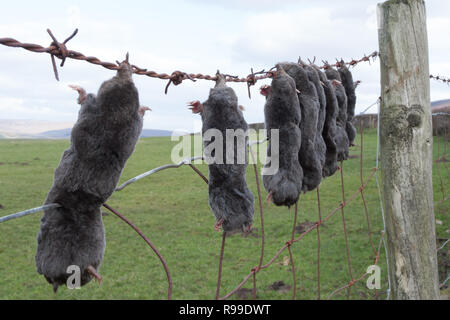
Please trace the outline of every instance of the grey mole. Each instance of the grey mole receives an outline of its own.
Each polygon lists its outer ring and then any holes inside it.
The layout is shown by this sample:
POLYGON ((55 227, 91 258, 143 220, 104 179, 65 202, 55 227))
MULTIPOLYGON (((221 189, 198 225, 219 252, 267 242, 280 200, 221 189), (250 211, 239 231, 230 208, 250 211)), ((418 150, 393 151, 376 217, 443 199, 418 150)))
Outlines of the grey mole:
MULTIPOLYGON (((263 175, 263 182, 265 189, 269 192, 269 196, 275 204, 279 206, 284 205, 289 207, 297 202, 299 195, 302 190, 303 171, 300 165, 298 157, 302 141, 301 138, 302 135, 299 127, 301 119, 300 105, 294 79, 287 74, 281 65, 276 65, 277 70, 272 80, 271 86, 266 86, 261 89, 261 93, 266 96, 266 101, 264 109, 265 117, 265 125, 269 141, 267 150, 268 157, 278 157, 279 161, 279 169, 274 175, 263 175), (279 154, 271 154, 271 129, 279 129, 279 154)), ((269 163, 265 165, 268 167, 269 163)))
POLYGON ((114 191, 126 162, 132 153, 142 130, 144 112, 140 111, 138 92, 132 80, 132 69, 127 59, 119 64, 119 69, 116 76, 102 84, 97 94, 80 95, 79 102, 81 106, 76 124, 72 129, 70 146, 63 154, 59 165, 55 171, 53 184, 44 203, 60 203, 60 208, 45 210, 37 238, 37 249, 35 260, 38 273, 42 274, 53 287, 56 293, 59 285, 65 285, 70 274, 66 273, 68 265, 77 265, 81 272, 81 285, 88 283, 93 275, 88 269, 98 270, 103 258, 105 246, 105 234, 100 207, 111 195, 114 191))
MULTIPOLYGON (((222 227, 225 232, 238 231, 247 231, 251 229, 254 211, 254 198, 246 183, 246 170, 248 163, 248 125, 243 116, 242 107, 238 105, 238 100, 234 90, 226 85, 225 76, 218 72, 216 86, 210 90, 208 99, 203 103, 196 101, 190 103, 193 113, 200 113, 202 120, 202 133, 204 134, 210 129, 215 129, 221 132, 223 139, 223 163, 216 163, 221 160, 216 158, 217 149, 211 154, 216 160, 208 165, 209 173, 209 204, 216 218, 216 230, 222 227), (226 129, 240 130, 246 134, 234 137, 234 156, 231 164, 226 158, 226 129), (239 163, 238 154, 244 154, 244 163, 239 163), (244 143, 238 144, 238 139, 245 139, 244 143)), ((213 142, 204 138, 204 148, 208 147, 213 142)))
POLYGON ((326 146, 325 161, 323 168, 323 177, 327 177, 333 175, 336 171, 338 167, 337 160, 337 148, 335 138, 337 129, 336 120, 339 109, 334 86, 332 84, 328 79, 325 73, 320 70, 316 65, 312 65, 316 70, 323 85, 325 100, 325 106, 326 108, 324 125, 322 135, 326 146))
POLYGON ((345 89, 343 85, 338 71, 330 67, 327 67, 325 72, 328 78, 332 83, 335 88, 335 92, 338 103, 339 109, 337 119, 336 121, 337 127, 335 138, 337 149, 337 155, 338 161, 347 160, 349 153, 349 141, 346 130, 347 122, 347 105, 348 103, 346 94, 345 89))
POLYGON ((352 74, 348 68, 342 60, 341 65, 338 69, 342 81, 342 85, 344 86, 347 98, 347 115, 346 130, 349 141, 350 146, 354 146, 354 141, 356 137, 356 130, 352 122, 355 114, 356 98, 355 89, 355 85, 352 74))
POLYGON ((296 87, 299 91, 298 96, 301 114, 300 128, 301 132, 301 146, 298 158, 303 171, 302 191, 307 192, 315 189, 320 184, 322 177, 322 166, 320 157, 316 146, 318 133, 317 133, 319 113, 321 108, 315 84, 309 80, 307 69, 296 63, 282 63, 281 65, 290 76, 294 79, 296 87))
POLYGON ((322 173, 325 165, 326 157, 326 145, 323 136, 323 132, 325 124, 326 112, 326 98, 325 94, 324 85, 320 79, 319 72, 311 65, 306 65, 305 68, 308 74, 308 79, 313 83, 316 88, 318 99, 320 104, 320 108, 318 116, 317 128, 316 141, 315 143, 316 153, 319 158, 322 173))

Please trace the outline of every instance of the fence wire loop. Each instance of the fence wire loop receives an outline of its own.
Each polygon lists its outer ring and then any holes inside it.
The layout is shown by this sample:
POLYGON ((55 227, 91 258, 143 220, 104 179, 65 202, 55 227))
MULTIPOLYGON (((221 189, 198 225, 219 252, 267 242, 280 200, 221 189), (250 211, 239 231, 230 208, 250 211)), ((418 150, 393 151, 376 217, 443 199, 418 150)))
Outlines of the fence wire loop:
POLYGON ((251 269, 251 273, 255 274, 261 270, 261 267, 260 266, 256 266, 251 269))
POLYGON ((264 69, 260 71, 255 73, 253 70, 253 68, 251 68, 251 74, 248 75, 246 79, 247 79, 247 83, 248 93, 249 99, 251 99, 251 96, 250 87, 256 84, 257 80, 256 75, 265 73, 265 71, 264 69))
POLYGON ((287 242, 285 244, 287 248, 289 248, 293 243, 294 242, 292 238, 292 240, 285 241, 287 242))
POLYGON ((69 51, 66 46, 66 43, 72 39, 78 32, 78 29, 74 29, 76 30, 67 38, 61 43, 59 42, 53 34, 50 29, 46 29, 48 33, 52 39, 53 40, 48 49, 49 54, 51 55, 51 59, 54 72, 56 80, 60 81, 59 80, 59 77, 56 65, 55 58, 56 57, 62 60, 60 66, 61 67, 63 67, 67 57, 69 56, 69 51))
POLYGON ((197 81, 194 79, 188 74, 184 72, 180 71, 174 71, 171 75, 169 80, 165 88, 165 94, 167 94, 170 84, 173 83, 175 86, 181 84, 183 80, 188 79, 194 82, 197 81))

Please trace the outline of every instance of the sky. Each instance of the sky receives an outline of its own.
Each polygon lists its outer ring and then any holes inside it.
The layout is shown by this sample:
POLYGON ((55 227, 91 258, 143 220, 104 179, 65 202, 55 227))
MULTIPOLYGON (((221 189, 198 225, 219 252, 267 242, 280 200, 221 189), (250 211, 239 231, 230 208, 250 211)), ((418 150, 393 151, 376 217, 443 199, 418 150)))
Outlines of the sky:
MULTIPOLYGON (((132 63, 148 70, 170 74, 175 70, 213 75, 219 70, 223 73, 245 77, 251 71, 268 70, 278 62, 297 61, 298 57, 334 62, 336 58, 348 61, 378 50, 376 6, 379 0, 326 0, 310 1, 242 0, 208 1, 204 0, 168 1, 24 1, 2 1, 0 27, 0 37, 10 37, 20 41, 48 46, 51 40, 45 29, 50 28, 58 40, 62 41, 78 27, 78 35, 68 43, 68 48, 109 62, 122 61, 128 51, 132 63)), ((86 62, 68 59, 59 71, 60 81, 55 81, 49 55, 0 45, 0 119, 26 119, 62 122, 75 122, 78 114, 77 93, 69 88, 69 83, 78 85, 95 94, 102 82, 114 76, 115 72, 86 62)), ((201 130, 199 115, 193 115, 187 107, 187 102, 194 100, 205 101, 214 82, 205 80, 192 81, 186 80, 180 85, 169 87, 168 95, 163 94, 167 81, 134 75, 134 80, 139 92, 141 105, 150 106, 153 111, 145 115, 144 128, 173 130, 190 132, 201 130)), ((430 66, 430 74, 450 77, 450 68, 448 32, 450 28, 450 0, 426 0, 430 66)), ((357 89, 357 114, 373 103, 380 94, 379 62, 370 63, 362 63, 352 69, 354 79, 363 81, 357 89)), ((251 88, 253 98, 249 100, 246 83, 229 83, 238 96, 239 103, 245 107, 244 115, 248 123, 264 122, 264 98, 257 89, 264 84, 270 84, 270 79, 265 79, 251 88)), ((431 100, 450 99, 450 86, 431 80, 431 100)), ((368 111, 376 112, 376 107, 368 111)))

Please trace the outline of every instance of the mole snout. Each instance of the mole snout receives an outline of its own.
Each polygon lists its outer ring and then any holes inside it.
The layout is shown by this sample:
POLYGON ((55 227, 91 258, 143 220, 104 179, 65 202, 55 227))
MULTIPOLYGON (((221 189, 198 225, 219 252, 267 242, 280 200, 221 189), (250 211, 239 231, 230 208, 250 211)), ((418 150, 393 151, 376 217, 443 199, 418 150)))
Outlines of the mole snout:
POLYGON ((118 65, 118 74, 117 74, 119 78, 131 79, 133 72, 133 67, 130 65, 129 60, 129 53, 127 53, 126 56, 125 60, 121 62, 116 61, 116 62, 118 65))

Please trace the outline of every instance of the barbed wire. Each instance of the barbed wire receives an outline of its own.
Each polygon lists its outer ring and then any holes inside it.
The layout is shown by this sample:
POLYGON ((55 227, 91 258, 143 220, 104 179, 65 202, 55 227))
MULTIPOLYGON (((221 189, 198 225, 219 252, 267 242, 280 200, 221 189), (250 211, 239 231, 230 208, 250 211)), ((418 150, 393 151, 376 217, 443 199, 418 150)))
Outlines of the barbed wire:
MULTIPOLYGON (((99 65, 110 70, 118 70, 118 63, 107 62, 103 61, 96 57, 92 56, 86 56, 79 52, 67 49, 67 43, 79 33, 77 28, 67 39, 60 43, 53 34, 50 29, 46 29, 52 40, 50 46, 46 47, 37 44, 29 43, 24 43, 12 38, 0 38, 0 44, 11 47, 22 48, 29 51, 37 53, 46 53, 50 54, 55 78, 59 80, 58 72, 55 61, 55 57, 62 60, 60 66, 62 68, 67 58, 72 59, 85 61, 92 64, 99 65)), ((198 79, 216 81, 218 77, 199 73, 189 73, 177 70, 170 74, 164 73, 160 73, 133 65, 133 73, 163 80, 169 80, 165 88, 166 95, 170 84, 179 85, 185 80, 195 81, 198 79)), ((256 84, 260 80, 272 77, 274 73, 273 68, 268 71, 263 70, 255 73, 251 67, 251 73, 245 77, 234 76, 226 75, 226 81, 231 82, 247 82, 249 97, 251 97, 250 91, 250 87, 256 84)), ((319 68, 339 67, 343 65, 354 66, 362 62, 369 62, 378 56, 378 52, 375 51, 369 55, 365 55, 360 59, 351 59, 351 61, 345 62, 342 59, 334 64, 327 63, 319 68)))
MULTIPOLYGON (((334 64, 330 64, 326 61, 321 61, 325 64, 324 65, 319 67, 319 68, 324 69, 329 69, 335 67, 337 68, 342 67, 347 65, 350 66, 355 66, 360 63, 363 62, 369 62, 369 63, 374 60, 378 57, 379 57, 379 52, 375 51, 368 55, 364 54, 363 58, 357 59, 352 59, 348 62, 345 62, 341 57, 341 61, 336 59, 336 63, 334 64)), ((355 84, 359 86, 359 83, 355 84)), ((312 63, 314 62, 313 60, 312 63)))
POLYGON ((446 77, 439 76, 435 76, 431 74, 430 77, 430 79, 434 79, 434 80, 442 82, 448 85, 450 85, 450 78, 446 77))
MULTIPOLYGON (((55 60, 55 57, 62 61, 59 67, 63 67, 67 58, 86 61, 92 64, 99 65, 110 70, 118 70, 118 62, 115 63, 103 61, 96 57, 92 56, 86 56, 81 53, 67 48, 67 43, 78 34, 78 28, 67 38, 62 43, 58 41, 49 28, 47 32, 53 40, 48 48, 40 45, 32 43, 23 43, 15 39, 7 37, 5 38, 0 38, 0 44, 11 47, 22 48, 29 51, 37 53, 46 53, 50 54, 55 77, 59 82, 59 76, 55 60)), ((133 65, 133 73, 163 80, 168 80, 165 90, 166 95, 170 84, 179 85, 185 80, 190 80, 194 82, 198 79, 216 81, 218 77, 199 73, 189 73, 177 70, 172 72, 170 75, 166 73, 160 73, 133 65)), ((243 82, 247 83, 249 99, 251 98, 250 87, 254 85, 260 80, 270 78, 274 75, 273 67, 266 71, 264 69, 258 72, 254 72, 250 67, 251 73, 244 77, 226 75, 226 81, 231 82, 243 82)), ((321 69, 328 69, 334 67, 348 66, 353 67, 362 62, 369 62, 379 57, 379 53, 375 51, 368 55, 364 54, 363 58, 357 59, 352 59, 346 62, 341 58, 341 60, 336 59, 336 63, 330 65, 327 61, 323 61, 324 65, 320 66, 321 69)), ((448 84, 450 83, 450 78, 441 76, 430 75, 430 78, 448 84)), ((355 81, 355 87, 359 85, 361 81, 355 81)), ((310 63, 314 63, 316 59, 315 56, 313 62, 308 59, 310 63)))
MULTIPOLYGON (((24 43, 12 38, 0 38, 0 44, 11 47, 18 47, 36 53, 46 53, 50 54, 55 77, 59 82, 59 76, 55 60, 55 57, 62 61, 59 67, 63 67, 67 58, 86 61, 92 64, 99 65, 110 70, 118 70, 118 63, 106 62, 94 56, 86 56, 81 53, 67 48, 67 43, 78 34, 78 28, 67 38, 61 44, 53 34, 50 29, 46 29, 52 40, 50 46, 46 47, 37 44, 29 43, 24 43)), ((177 85, 181 84, 185 80, 190 80, 194 82, 198 79, 216 81, 218 77, 199 73, 189 73, 177 70, 174 71, 170 74, 160 73, 133 65, 133 73, 163 80, 168 80, 165 90, 166 95, 170 84, 177 85)), ((246 83, 248 88, 248 95, 251 99, 250 87, 255 85, 257 81, 273 77, 274 72, 274 66, 267 71, 264 69, 258 72, 254 72, 250 67, 251 73, 244 77, 226 75, 226 81, 231 82, 239 82, 246 83)), ((368 55, 364 54, 363 58, 357 59, 352 59, 346 62, 341 58, 341 60, 336 59, 336 63, 330 65, 327 61, 323 61, 324 64, 318 68, 325 69, 336 67, 348 66, 353 67, 362 62, 369 62, 379 57, 379 53, 375 51, 368 55)), ((449 84, 450 78, 439 76, 430 75, 430 78, 449 84)), ((359 85, 362 81, 356 81, 355 87, 359 85)), ((309 63, 315 63, 315 59, 309 63)))

